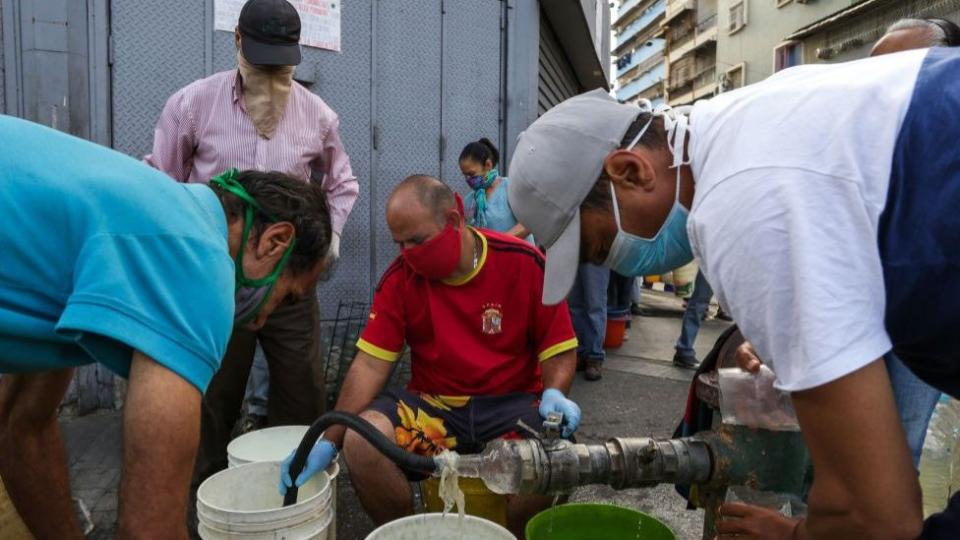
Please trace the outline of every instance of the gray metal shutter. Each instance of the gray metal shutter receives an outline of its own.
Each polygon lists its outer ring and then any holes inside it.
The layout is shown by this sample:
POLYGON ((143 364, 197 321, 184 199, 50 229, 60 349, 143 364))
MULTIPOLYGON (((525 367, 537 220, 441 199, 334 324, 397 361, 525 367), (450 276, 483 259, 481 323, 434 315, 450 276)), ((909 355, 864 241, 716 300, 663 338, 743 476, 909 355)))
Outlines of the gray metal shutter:
MULTIPOLYGON (((473 0, 466 2, 445 0, 443 13, 442 104, 441 120, 442 134, 441 179, 463 194, 469 192, 459 167, 459 156, 466 143, 486 137, 500 150, 502 146, 501 135, 502 112, 501 99, 501 36, 503 6, 499 0, 473 0)), ((505 165, 501 160, 500 170, 505 171, 505 165)))
POLYGON ((5 0, 3 4, 2 35, 0 66, 4 72, 0 77, 0 85, 5 95, 0 100, 0 110, 81 137, 103 144, 109 144, 107 81, 108 76, 105 26, 106 0, 88 0, 84 3, 65 0, 49 0, 42 2, 23 0, 5 0))
POLYGON ((4 51, 6 47, 4 32, 5 33, 3 13, 3 3, 0 1, 0 113, 6 113, 6 102, 5 98, 6 94, 5 79, 5 75, 6 67, 4 63, 4 51))
POLYGON ((169 0, 162 2, 144 2, 137 0, 111 0, 111 27, 115 54, 113 66, 113 136, 114 148, 139 159, 149 152, 153 143, 153 130, 162 109, 168 98, 183 86, 208 74, 208 40, 212 31, 212 3, 207 10, 206 3, 193 0, 169 0))
POLYGON ((555 105, 581 92, 573 69, 563 51, 550 24, 541 12, 540 25, 538 103, 539 116, 555 105))
MULTIPOLYGON (((408 174, 421 173, 441 176, 457 189, 465 187, 456 162, 463 144, 483 136, 501 143, 501 49, 503 3, 499 0, 406 0, 344 1, 341 14, 342 53, 306 48, 295 78, 315 81, 307 88, 322 97, 340 116, 340 133, 360 185, 360 195, 345 228, 341 246, 341 260, 332 280, 320 286, 322 311, 327 314, 341 301, 367 299, 381 274, 399 252, 384 222, 384 204, 394 186, 408 174)), ((217 71, 235 67, 236 55, 232 33, 213 30, 214 0, 168 0, 159 3, 136 0, 110 0, 116 57, 113 71, 114 147, 139 158, 151 149, 154 125, 167 98, 184 85, 217 71)))

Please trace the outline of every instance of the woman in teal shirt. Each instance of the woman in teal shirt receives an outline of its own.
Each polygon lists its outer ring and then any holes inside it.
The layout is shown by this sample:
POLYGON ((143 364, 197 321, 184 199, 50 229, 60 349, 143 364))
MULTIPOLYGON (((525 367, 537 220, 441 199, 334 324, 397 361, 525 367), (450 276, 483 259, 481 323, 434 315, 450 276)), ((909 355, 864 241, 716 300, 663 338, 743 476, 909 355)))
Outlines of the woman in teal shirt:
POLYGON ((532 241, 529 231, 517 221, 508 203, 507 192, 508 178, 500 176, 497 167, 499 159, 499 153, 491 141, 486 138, 467 144, 462 151, 459 160, 460 168, 473 194, 468 198, 468 214, 471 226, 489 229, 532 241))

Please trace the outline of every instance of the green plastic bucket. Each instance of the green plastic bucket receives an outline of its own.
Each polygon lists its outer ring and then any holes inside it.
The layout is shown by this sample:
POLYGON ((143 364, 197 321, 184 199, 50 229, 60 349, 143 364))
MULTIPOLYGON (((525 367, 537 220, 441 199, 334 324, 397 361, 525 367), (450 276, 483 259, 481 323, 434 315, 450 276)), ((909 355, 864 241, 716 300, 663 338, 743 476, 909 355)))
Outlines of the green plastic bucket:
POLYGON ((538 514, 527 523, 526 530, 526 540, 676 540, 676 536, 669 528, 656 518, 635 510, 606 504, 565 504, 548 509, 538 514))

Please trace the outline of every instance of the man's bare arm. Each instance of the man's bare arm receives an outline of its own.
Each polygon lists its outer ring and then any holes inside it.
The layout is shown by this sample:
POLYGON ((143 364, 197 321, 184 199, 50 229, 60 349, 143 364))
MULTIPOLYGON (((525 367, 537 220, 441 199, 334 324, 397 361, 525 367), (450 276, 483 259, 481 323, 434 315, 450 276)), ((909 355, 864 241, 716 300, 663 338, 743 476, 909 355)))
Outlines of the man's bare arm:
POLYGON ((186 526, 186 511, 192 474, 199 438, 201 393, 183 378, 139 352, 135 352, 131 363, 129 386, 124 413, 123 470, 121 479, 118 538, 162 538, 167 539, 188 538, 186 526))
POLYGON ((541 370, 543 382, 545 388, 555 388, 561 391, 565 395, 569 393, 572 382, 576 372, 576 353, 575 349, 571 349, 545 360, 541 364, 541 370))
POLYGON ((880 359, 853 373, 820 387, 791 394, 793 401, 814 465, 816 477, 809 498, 809 517, 797 530, 797 538, 837 539, 861 538, 912 539, 919 535, 922 525, 921 496, 917 477, 898 415, 884 362, 880 359))
MULTIPOLYGON (((366 409, 387 383, 393 367, 393 363, 384 361, 374 357, 359 350, 349 369, 334 410, 357 414, 366 409)), ((338 448, 342 447, 343 438, 345 430, 342 426, 332 426, 325 431, 324 438, 335 444, 338 448)))
POLYGON ((72 368, 39 373, 7 374, 0 378, 0 470, 7 492, 24 522, 36 538, 79 539, 83 537, 71 500, 65 450, 57 416, 58 406, 65 393, 73 374, 72 368))

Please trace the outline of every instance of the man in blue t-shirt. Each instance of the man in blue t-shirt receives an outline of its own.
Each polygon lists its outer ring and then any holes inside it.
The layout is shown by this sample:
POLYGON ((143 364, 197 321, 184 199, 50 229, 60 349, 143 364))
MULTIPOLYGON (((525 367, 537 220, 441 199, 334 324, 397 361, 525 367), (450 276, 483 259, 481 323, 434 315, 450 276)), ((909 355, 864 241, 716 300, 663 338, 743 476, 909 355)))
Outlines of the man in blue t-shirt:
POLYGON ((326 264, 332 225, 322 189, 280 173, 227 171, 207 184, 178 184, 154 169, 114 151, 23 120, 0 115, 0 247, 0 407, 0 475, 21 517, 36 538, 82 538, 81 531, 72 508, 64 448, 55 413, 77 366, 98 362, 130 380, 124 415, 124 449, 119 534, 186 539, 186 506, 199 433, 201 394, 217 370, 234 324, 257 329, 277 306, 311 293, 326 264))

